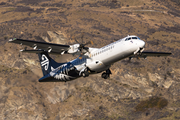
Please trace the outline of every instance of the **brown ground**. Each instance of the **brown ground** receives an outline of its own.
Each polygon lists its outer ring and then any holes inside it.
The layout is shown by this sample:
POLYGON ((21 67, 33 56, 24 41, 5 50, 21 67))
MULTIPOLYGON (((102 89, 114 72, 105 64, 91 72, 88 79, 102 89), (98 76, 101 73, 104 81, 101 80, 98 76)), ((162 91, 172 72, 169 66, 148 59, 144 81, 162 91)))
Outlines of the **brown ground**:
MULTIPOLYGON (((159 119, 164 120, 175 119, 180 119, 180 65, 179 56, 180 50, 180 0, 89 0, 7 0, 0 0, 0 51, 1 55, 0 68, 0 118, 3 119, 56 119, 76 119, 94 119, 127 120, 131 119, 140 120, 152 120, 159 119), (101 78, 101 74, 93 75, 86 79, 82 78, 65 83, 39 83, 38 80, 42 75, 36 54, 32 54, 18 53, 22 46, 8 43, 8 39, 15 37, 17 38, 34 40, 39 41, 47 41, 57 43, 62 43, 62 41, 58 41, 57 38, 64 38, 67 44, 75 44, 74 38, 81 41, 82 32, 84 35, 84 41, 88 41, 92 40, 95 44, 90 47, 101 47, 128 35, 136 35, 146 42, 146 51, 157 51, 172 52, 172 55, 168 57, 140 59, 141 60, 134 59, 130 62, 126 59, 116 63, 111 68, 113 74, 110 79, 105 80, 101 78), (165 100, 169 104, 163 104, 165 100), (143 108, 138 108, 140 106, 143 108)), ((59 62, 67 60, 60 56, 51 56, 59 62)), ((68 61, 73 58, 67 56, 68 61)))

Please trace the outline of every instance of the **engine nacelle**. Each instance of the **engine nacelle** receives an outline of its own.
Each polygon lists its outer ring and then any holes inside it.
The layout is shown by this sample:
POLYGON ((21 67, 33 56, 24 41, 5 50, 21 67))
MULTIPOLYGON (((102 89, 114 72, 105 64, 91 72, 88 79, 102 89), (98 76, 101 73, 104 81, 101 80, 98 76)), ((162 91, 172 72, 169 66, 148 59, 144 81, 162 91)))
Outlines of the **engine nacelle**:
POLYGON ((78 49, 80 45, 81 44, 73 44, 75 45, 70 45, 70 50, 69 48, 68 53, 73 54, 79 52, 79 49, 78 49))

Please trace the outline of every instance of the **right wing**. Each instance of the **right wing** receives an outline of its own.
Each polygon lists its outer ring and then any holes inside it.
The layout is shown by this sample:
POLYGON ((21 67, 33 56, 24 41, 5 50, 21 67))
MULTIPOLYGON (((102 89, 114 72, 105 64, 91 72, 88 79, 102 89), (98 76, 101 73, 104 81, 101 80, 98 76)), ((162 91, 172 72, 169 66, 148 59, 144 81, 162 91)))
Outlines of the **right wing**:
POLYGON ((145 58, 149 56, 156 57, 164 56, 168 56, 172 54, 173 53, 161 52, 143 52, 137 55, 130 56, 130 58, 132 58, 137 57, 135 58, 140 57, 145 58))
POLYGON ((13 38, 15 39, 10 39, 9 41, 10 43, 14 43, 22 45, 26 45, 30 47, 35 48, 33 49, 35 50, 22 50, 20 51, 25 52, 33 52, 31 53, 35 52, 34 53, 40 50, 48 51, 49 52, 55 54, 61 54, 69 50, 70 48, 70 46, 68 45, 55 44, 53 43, 42 42, 27 40, 19 39, 13 38), (37 49, 39 50, 36 50, 35 49, 37 49))
POLYGON ((144 57, 151 56, 159 57, 162 56, 167 56, 171 55, 171 53, 163 52, 142 52, 140 56, 144 57))

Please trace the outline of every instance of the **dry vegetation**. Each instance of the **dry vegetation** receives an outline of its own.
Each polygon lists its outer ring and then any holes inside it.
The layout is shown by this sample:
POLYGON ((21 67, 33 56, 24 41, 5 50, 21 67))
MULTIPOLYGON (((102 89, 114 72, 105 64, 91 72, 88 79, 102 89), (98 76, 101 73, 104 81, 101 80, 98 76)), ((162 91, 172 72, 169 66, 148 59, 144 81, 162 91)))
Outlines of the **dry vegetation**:
POLYGON ((168 105, 168 101, 166 99, 159 97, 155 96, 151 98, 150 98, 147 100, 141 101, 135 108, 137 113, 137 111, 139 111, 144 112, 148 110, 150 108, 155 108, 157 111, 157 109, 161 109, 167 106, 168 105))

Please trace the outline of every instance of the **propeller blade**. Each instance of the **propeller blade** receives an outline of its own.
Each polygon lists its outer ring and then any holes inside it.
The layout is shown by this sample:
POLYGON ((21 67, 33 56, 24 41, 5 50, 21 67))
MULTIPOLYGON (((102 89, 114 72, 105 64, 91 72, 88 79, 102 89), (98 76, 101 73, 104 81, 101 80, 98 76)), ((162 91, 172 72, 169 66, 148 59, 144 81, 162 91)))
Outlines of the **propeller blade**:
POLYGON ((82 49, 88 50, 89 48, 90 47, 85 47, 82 49))
POLYGON ((90 40, 89 42, 85 43, 84 46, 90 44, 91 44, 90 40))
POLYGON ((83 45, 84 40, 83 42, 84 33, 83 31, 81 38, 82 42, 83 45))
POLYGON ((80 43, 75 39, 77 38, 73 39, 78 43, 80 43))
POLYGON ((93 45, 94 44, 93 41, 89 41, 85 43, 83 43, 84 41, 83 40, 84 36, 84 32, 82 32, 82 36, 81 37, 82 43, 79 43, 78 39, 77 41, 76 38, 75 39, 73 35, 72 39, 73 37, 75 41, 79 44, 78 50, 79 50, 81 55, 82 55, 87 52, 88 52, 89 48, 90 47, 85 47, 86 45, 91 44, 93 45))
POLYGON ((88 41, 88 42, 83 45, 93 44, 92 45, 94 44, 93 41, 88 41))

